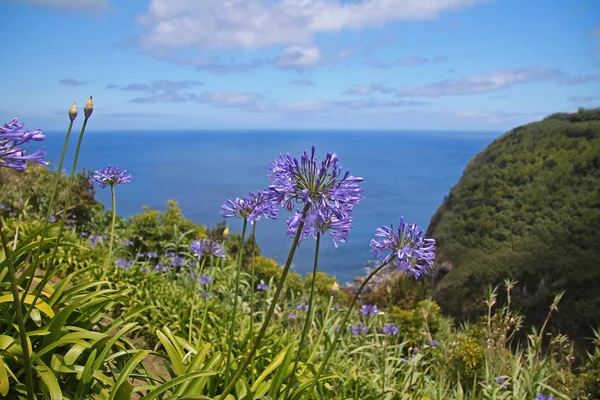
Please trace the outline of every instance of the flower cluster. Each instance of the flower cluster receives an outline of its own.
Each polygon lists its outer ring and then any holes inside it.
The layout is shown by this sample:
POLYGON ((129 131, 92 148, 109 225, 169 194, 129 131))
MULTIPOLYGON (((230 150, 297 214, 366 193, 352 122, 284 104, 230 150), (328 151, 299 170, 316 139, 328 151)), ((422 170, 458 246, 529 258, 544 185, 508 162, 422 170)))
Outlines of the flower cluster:
POLYGON ((96 183, 102 188, 109 186, 114 186, 122 184, 130 183, 132 179, 131 175, 128 175, 126 170, 122 170, 116 167, 110 166, 108 167, 104 167, 98 170, 94 171, 89 179, 89 183, 92 184, 96 183))
POLYGON ((377 315, 379 312, 377 305, 370 305, 364 304, 366 305, 362 305, 359 311, 364 316, 371 317, 377 315))
POLYGON ((169 260, 170 265, 174 267, 183 267, 185 264, 185 260, 183 257, 176 255, 172 257, 169 260))
POLYGON ((397 230, 393 230, 393 226, 387 227, 377 228, 376 236, 383 239, 379 240, 372 239, 370 245, 372 252, 385 263, 392 261, 395 257, 394 263, 400 270, 407 274, 412 274, 416 279, 424 274, 428 269, 432 267, 435 256, 435 240, 423 238, 423 229, 415 223, 409 225, 401 218, 400 224, 397 230), (389 251, 391 252, 381 258, 382 253, 389 251))
POLYGON ((267 291, 268 289, 268 285, 266 283, 262 282, 256 285, 256 290, 259 291, 267 291))
POLYGON ((437 347, 439 344, 437 340, 431 339, 432 340, 428 340, 428 345, 432 347, 437 347))
POLYGON ((538 395, 537 393, 535 400, 554 400, 554 398, 550 395, 546 395, 539 393, 538 395))
POLYGON ((156 272, 161 272, 166 273, 168 271, 168 267, 164 265, 160 264, 156 264, 158 265, 155 265, 154 270, 156 272))
MULTIPOLYGON (((335 248, 341 242, 345 242, 352 228, 352 215, 349 213, 341 218, 330 208, 317 207, 309 209, 304 220, 304 225, 300 239, 303 240, 312 237, 316 238, 318 233, 328 233, 333 237, 335 248)), ((287 220, 288 235, 292 237, 296 235, 297 230, 302 219, 302 214, 298 211, 287 220)))
POLYGON ((368 327, 362 324, 358 324, 358 325, 351 326, 351 331, 352 335, 356 335, 367 334, 368 332, 368 327))
POLYGON ((118 266, 119 268, 124 269, 130 269, 133 263, 122 258, 119 258, 115 260, 114 264, 118 266))
POLYGON ((18 124, 18 117, 14 117, 16 118, 0 127, 0 166, 11 168, 21 172, 27 169, 27 162, 31 162, 46 166, 49 164, 42 159, 46 156, 46 152, 42 149, 38 149, 34 153, 29 154, 19 147, 31 141, 43 141, 47 137, 39 130, 31 131, 23 127, 24 124, 18 124))
POLYGON ((267 196, 267 192, 262 191, 256 194, 251 192, 246 196, 243 199, 237 198, 233 201, 229 199, 221 208, 221 214, 226 218, 235 217, 245 219, 252 224, 257 221, 262 217, 270 219, 276 219, 279 211, 277 204, 272 202, 267 196))
POLYGON ((399 328, 395 325, 390 323, 386 323, 381 331, 385 334, 389 336, 394 336, 398 334, 399 332, 399 328))
POLYGON ((194 256, 199 260, 204 256, 213 256, 223 258, 225 258, 225 248, 211 237, 212 238, 204 238, 199 240, 195 240, 190 246, 190 250, 192 251, 194 256))

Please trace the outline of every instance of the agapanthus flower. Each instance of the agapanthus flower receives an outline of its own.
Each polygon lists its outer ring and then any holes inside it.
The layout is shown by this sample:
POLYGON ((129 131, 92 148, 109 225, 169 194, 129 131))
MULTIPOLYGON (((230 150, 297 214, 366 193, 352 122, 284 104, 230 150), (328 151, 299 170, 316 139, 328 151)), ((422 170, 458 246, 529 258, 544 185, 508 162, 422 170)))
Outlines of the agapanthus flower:
POLYGON ((331 309, 333 311, 343 312, 345 310, 339 305, 338 304, 334 305, 331 309))
POLYGON ((213 298, 213 293, 211 292, 206 291, 202 291, 200 294, 200 296, 206 299, 211 298, 213 298))
POLYGON ((381 331, 385 334, 390 336, 394 336, 398 334, 399 332, 399 328, 395 325, 390 323, 386 323, 381 331))
POLYGON ((215 240, 211 237, 212 238, 205 238, 198 240, 196 240, 190 245, 190 249, 193 253, 196 258, 200 260, 204 256, 213 256, 223 258, 225 258, 225 248, 215 240))
POLYGON ((315 147, 313 146, 310 156, 305 150, 299 161, 288 154, 282 155, 271 163, 269 177, 273 182, 269 187, 268 195, 274 203, 278 203, 285 207, 291 212, 297 202, 317 207, 331 208, 340 219, 362 200, 362 188, 358 185, 363 179, 359 177, 353 177, 347 170, 343 175, 337 154, 328 153, 320 164, 315 157, 315 147))
POLYGON ((127 269, 131 268, 131 262, 128 261, 122 258, 119 258, 115 260, 114 264, 118 266, 119 268, 123 269, 127 269))
POLYGON ((363 316, 367 316, 371 317, 377 315, 379 311, 377 305, 370 305, 364 304, 366 305, 362 305, 359 311, 363 316))
POLYGON ((538 395, 537 393, 535 400, 554 400, 554 398, 550 395, 546 395, 539 393, 538 395))
POLYGON ((88 233, 84 231, 81 231, 80 234, 82 237, 87 237, 88 235, 88 233))
POLYGON ((56 221, 56 217, 52 216, 51 216, 48 218, 48 222, 53 223, 57 222, 56 221))
POLYGON ((42 149, 38 149, 34 153, 30 154, 18 147, 31 141, 41 141, 47 139, 40 130, 31 131, 23 127, 24 124, 18 124, 18 117, 14 117, 16 118, 0 127, 0 166, 7 167, 20 171, 26 170, 28 161, 45 166, 49 164, 42 159, 46 156, 46 152, 42 149))
POLYGON ((295 236, 300 223, 304 220, 304 224, 300 238, 301 241, 310 237, 316 238, 318 233, 327 233, 331 235, 333 239, 336 248, 340 242, 345 242, 352 228, 352 213, 348 211, 340 216, 329 207, 315 206, 307 211, 306 217, 302 220, 302 213, 298 210, 287 220, 286 224, 288 229, 287 234, 291 237, 295 236))
POLYGON ((265 283, 261 282, 256 285, 256 290, 259 291, 267 291, 268 289, 268 285, 265 283))
POLYGON ((102 238, 99 236, 95 235, 91 235, 89 238, 88 246, 90 247, 94 247, 98 244, 102 242, 102 238))
POLYGON ((235 217, 245 219, 252 224, 257 221, 262 217, 270 219, 276 219, 279 211, 277 204, 274 204, 266 194, 264 191, 256 194, 251 192, 242 199, 238 198, 234 200, 227 200, 227 203, 223 204, 220 213, 226 218, 235 217))
POLYGON ((140 271, 148 273, 151 272, 150 268, 148 267, 142 267, 140 271))
POLYGON ((495 380, 497 383, 501 385, 502 389, 507 389, 508 387, 506 383, 504 378, 500 377, 496 377, 495 380))
POLYGON ((362 324, 357 324, 359 325, 355 325, 351 326, 351 331, 352 335, 359 335, 368 333, 368 327, 362 324))
POLYGON ((171 257, 175 256, 175 252, 171 251, 168 251, 165 253, 165 257, 171 257))
POLYGON ((183 267, 185 264, 185 260, 183 257, 179 256, 172 256, 169 261, 171 266, 176 267, 183 267))
POLYGON ((287 317, 289 321, 290 320, 297 320, 298 318, 298 316, 292 312, 293 313, 289 313, 287 317))
POLYGON ((372 252, 384 262, 388 262, 395 256, 394 264, 402 271, 407 274, 412 274, 416 279, 424 274, 428 269, 432 267, 435 256, 435 240, 423 238, 423 229, 415 223, 409 225, 401 218, 400 224, 397 230, 393 230, 393 226, 387 227, 377 228, 376 236, 383 238, 379 240, 372 239, 370 245, 372 252), (382 253, 391 251, 381 259, 382 253))
POLYGON ((158 258, 158 254, 155 252, 151 252, 153 251, 146 253, 147 258, 151 259, 158 258))
POLYGON ((210 276, 206 275, 202 275, 198 278, 198 282, 202 285, 207 285, 212 283, 212 279, 210 276))
POLYGON ((6 207, 4 204, 0 203, 0 209, 5 209, 6 207))
POLYGON ((412 350, 412 352, 416 354, 416 353, 420 353, 421 352, 419 348, 417 347, 413 347, 412 350))
POLYGON ((304 303, 301 303, 297 305, 296 309, 301 311, 305 311, 305 312, 309 310, 309 305, 304 303))
POLYGON ((432 340, 428 340, 428 345, 432 347, 437 347, 439 344, 437 340, 431 339, 432 340))
POLYGON ((90 184, 96 183, 102 188, 109 186, 114 186, 122 184, 130 183, 132 179, 131 175, 128 175, 126 170, 122 170, 116 167, 111 166, 107 167, 102 167, 101 169, 94 171, 89 179, 90 184))
POLYGON ((154 271, 159 272, 166 272, 168 271, 168 267, 164 265, 160 264, 158 264, 154 267, 154 271))
POLYGON ((143 253, 137 253, 136 256, 136 258, 144 258, 145 256, 145 254, 143 253))
POLYGON ((13 211, 9 212, 8 216, 10 217, 14 217, 17 216, 17 213, 13 211))
POLYGON ((133 242, 129 240, 125 240, 121 242, 121 245, 128 247, 133 245, 133 242))

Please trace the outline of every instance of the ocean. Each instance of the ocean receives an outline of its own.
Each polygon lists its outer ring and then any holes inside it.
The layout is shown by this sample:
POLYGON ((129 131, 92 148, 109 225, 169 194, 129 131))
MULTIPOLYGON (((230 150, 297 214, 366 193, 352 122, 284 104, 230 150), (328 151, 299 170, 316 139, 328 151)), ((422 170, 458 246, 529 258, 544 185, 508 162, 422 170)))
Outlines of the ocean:
MULTIPOLYGON (((368 246, 378 226, 393 224, 397 226, 402 215, 408 223, 416 222, 426 229, 431 218, 451 187, 457 183, 470 159, 492 142, 500 133, 433 131, 197 131, 104 132, 93 130, 93 119, 84 138, 78 168, 95 169, 111 164, 127 170, 133 177, 132 183, 116 187, 117 213, 124 217, 143 212, 142 205, 164 211, 168 199, 177 200, 186 217, 201 225, 213 226, 225 219, 218 212, 225 201, 269 186, 268 164, 282 152, 299 158, 303 150, 315 145, 318 157, 322 158, 328 151, 337 153, 343 168, 350 170, 352 175, 363 177, 364 200, 355 208, 353 230, 347 241, 336 248, 327 236, 323 237, 320 255, 319 270, 335 275, 340 283, 352 281, 355 276, 364 274, 366 263, 373 259, 368 246)), ((283 265, 292 240, 286 236, 285 221, 290 213, 283 210, 277 220, 260 220, 257 226, 257 239, 263 255, 274 258, 283 265)), ((314 239, 301 242, 293 262, 294 270, 302 274, 312 271, 314 252, 314 239)), ((56 167, 64 139, 64 132, 45 132, 48 137, 44 143, 50 162, 56 167)), ((97 199, 110 209, 110 190, 97 189, 97 199)), ((70 166, 79 130, 73 133, 65 166, 70 166)), ((241 232, 241 220, 227 219, 231 232, 241 232)))

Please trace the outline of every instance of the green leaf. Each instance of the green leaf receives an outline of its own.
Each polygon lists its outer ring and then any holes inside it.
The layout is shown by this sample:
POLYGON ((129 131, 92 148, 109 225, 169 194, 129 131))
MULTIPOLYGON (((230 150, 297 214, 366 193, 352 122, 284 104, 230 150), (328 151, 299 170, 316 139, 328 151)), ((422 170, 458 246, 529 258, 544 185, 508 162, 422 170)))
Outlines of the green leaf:
POLYGON ((186 369, 182 361, 182 358, 177 351, 170 340, 161 332, 157 330, 157 335, 160 342, 162 343, 166 350, 174 370, 177 376, 181 376, 185 374, 186 369))
POLYGON ((160 395, 172 388, 180 384, 196 378, 201 377, 211 376, 217 373, 213 371, 197 371, 177 377, 159 386, 146 395, 140 400, 149 400, 157 398, 160 395))
POLYGON ((50 397, 53 400, 62 400, 62 392, 58 383, 58 381, 52 370, 43 364, 35 365, 35 369, 38 375, 46 386, 48 388, 50 397))
MULTIPOLYGON (((54 312, 50 306, 39 297, 36 301, 35 309, 36 308, 51 318, 55 316, 54 312)), ((6 294, 0 295, 0 303, 11 302, 15 301, 11 292, 6 294)), ((24 303, 28 305, 31 305, 35 296, 31 294, 27 294, 25 298, 24 303)))
POLYGON ((136 367, 151 351, 147 350, 140 350, 129 360, 120 373, 110 394, 109 400, 120 400, 120 398, 116 398, 117 394, 120 394, 121 386, 125 384, 125 383, 130 384, 127 380, 133 371, 136 367))
POLYGON ((5 396, 8 394, 9 388, 9 379, 6 367, 5 366, 2 356, 0 354, 0 395, 5 396))

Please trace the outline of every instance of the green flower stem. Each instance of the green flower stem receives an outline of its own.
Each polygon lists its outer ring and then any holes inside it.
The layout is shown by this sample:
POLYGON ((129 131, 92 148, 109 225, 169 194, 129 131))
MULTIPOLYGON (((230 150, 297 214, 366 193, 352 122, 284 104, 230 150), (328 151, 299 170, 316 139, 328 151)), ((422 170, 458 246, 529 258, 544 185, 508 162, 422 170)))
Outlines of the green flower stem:
POLYGON ((50 217, 52 214, 53 207, 61 177, 62 168, 67 149, 70 136, 74 120, 73 122, 71 119, 66 135, 61 155, 56 173, 55 183, 51 195, 49 204, 39 245, 36 252, 30 267, 31 269, 31 273, 24 287, 24 293, 21 301, 22 303, 28 293, 35 276, 35 272, 37 267, 47 232, 50 217))
POLYGON ((0 236, 5 255, 8 262, 9 275, 10 279, 17 321, 22 348, 23 356, 23 363, 25 375, 25 381, 27 392, 27 396, 29 400, 34 400, 33 383, 31 366, 29 348, 25 326, 21 301, 19 295, 15 268, 14 266, 12 253, 8 245, 8 240, 4 232, 2 222, 0 219, 0 236))
MULTIPOLYGON (((203 270, 205 264, 206 258, 204 256, 202 262, 197 265, 194 286, 194 292, 192 305, 190 313, 189 332, 188 337, 188 341, 191 345, 192 339, 193 321, 194 317, 195 307, 197 301, 198 295, 198 281, 203 270)), ((200 337, 199 342, 200 344, 201 339, 200 337)))
POLYGON ((317 232, 315 251, 313 271, 311 283, 311 288, 309 298, 308 310, 301 336, 296 357, 290 376, 290 383, 287 387, 284 397, 284 400, 288 398, 289 391, 293 385, 297 380, 295 374, 299 364, 305 340, 311 325, 312 325, 312 316, 314 315, 313 304, 316 279, 318 267, 320 244, 321 236, 321 232, 317 232))
MULTIPOLYGON (((250 299, 250 319, 249 334, 250 340, 254 340, 254 302, 255 280, 255 258, 256 236, 256 229, 257 221, 254 221, 252 231, 252 248, 251 271, 250 299)), ((252 373, 249 382, 251 386, 253 382, 253 377, 252 373)), ((252 364, 250 364, 251 369, 252 371, 252 364)))
POLYGON ((343 332, 350 316, 356 303, 356 301, 368 283, 374 276, 394 259, 394 256, 386 262, 381 263, 363 282, 353 297, 347 313, 344 317, 340 325, 340 329, 336 333, 334 337, 333 341, 327 352, 323 361, 307 393, 311 393, 323 372, 331 356, 339 338, 343 332))
POLYGON ((238 300, 239 290, 239 284, 241 268, 241 264, 244 246, 244 242, 247 225, 247 220, 245 217, 244 221, 240 245, 238 252, 237 259, 237 265, 235 281, 234 297, 234 301, 233 308, 231 314, 231 320, 229 332, 228 337, 229 337, 228 344, 227 356, 226 361, 225 378, 227 379, 229 372, 231 364, 231 353, 232 351, 234 334, 236 322, 236 312, 238 300))
POLYGON ((307 363, 310 363, 315 356, 326 330, 328 324, 330 312, 333 304, 334 295, 332 294, 330 297, 326 312, 325 318, 323 324, 321 331, 314 346, 313 345, 313 350, 308 359, 307 358, 307 363))
POLYGON ((301 219, 289 253, 279 281, 275 293, 268 310, 263 323, 251 350, 239 367, 236 374, 226 387, 221 395, 215 398, 215 400, 224 400, 233 389, 238 380, 239 380, 248 366, 257 350, 265 334, 277 304, 277 302, 282 291, 284 283, 292 263, 293 258, 297 247, 304 224, 303 221, 310 206, 310 204, 306 204, 303 210, 301 219))
POLYGON ((63 213, 60 225, 59 230, 49 263, 49 267, 39 284, 36 286, 34 298, 24 317, 24 321, 27 321, 39 298, 43 289, 49 280, 51 275, 60 240, 62 236, 67 215, 68 208, 71 200, 72 189, 75 177, 79 154, 84 134, 89 117, 85 117, 79 136, 77 145, 73 161, 69 182, 67 189, 67 195, 63 209, 63 213))
POLYGON ((112 183, 110 186, 111 190, 112 208, 112 216, 110 233, 109 240, 109 248, 104 264, 102 273, 101 282, 105 280, 110 260, 112 259, 113 244, 114 236, 114 231, 116 220, 116 198, 115 193, 114 186, 112 183))

